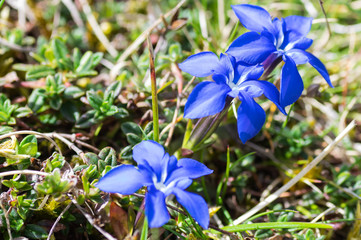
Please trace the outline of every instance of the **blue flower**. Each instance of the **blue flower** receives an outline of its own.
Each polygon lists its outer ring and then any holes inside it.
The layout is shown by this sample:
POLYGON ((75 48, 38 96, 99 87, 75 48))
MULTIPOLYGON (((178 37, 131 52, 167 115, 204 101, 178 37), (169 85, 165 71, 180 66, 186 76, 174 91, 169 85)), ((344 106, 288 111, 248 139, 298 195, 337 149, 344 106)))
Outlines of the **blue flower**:
POLYGON ((237 111, 237 124, 239 137, 243 143, 256 135, 261 129, 265 121, 265 112, 260 105, 255 102, 253 98, 261 96, 263 94, 270 100, 275 103, 280 110, 284 113, 284 109, 279 103, 279 93, 276 87, 270 82, 257 80, 263 73, 263 67, 259 65, 250 66, 246 64, 236 63, 235 59, 231 56, 221 54, 220 59, 212 52, 202 52, 191 56, 183 62, 179 64, 180 69, 196 77, 205 77, 211 75, 214 81, 203 81, 196 86, 190 95, 185 106, 184 116, 191 119, 209 116, 221 112, 224 108, 228 97, 234 98, 238 97, 242 102, 237 111))
POLYGON ((332 85, 327 70, 321 61, 313 55, 305 50, 309 48, 313 41, 306 36, 310 30, 312 23, 312 18, 297 16, 291 16, 281 19, 276 18, 272 19, 269 13, 264 9, 258 6, 244 4, 232 6, 233 10, 245 28, 252 30, 237 38, 230 46, 226 53, 235 57, 237 61, 241 61, 250 64, 255 64, 277 59, 277 57, 281 57, 285 64, 282 69, 281 77, 280 96, 280 104, 284 107, 293 103, 300 97, 304 88, 303 82, 295 64, 310 63, 323 77, 332 88, 332 85))
POLYGON ((203 198, 196 194, 185 191, 183 191, 191 185, 193 179, 210 174, 214 171, 209 169, 203 164, 195 160, 186 158, 177 161, 176 157, 172 156, 165 152, 163 147, 159 144, 153 141, 143 141, 134 147, 133 152, 133 159, 137 162, 138 167, 131 165, 122 165, 112 169, 100 179, 96 186, 103 191, 113 193, 118 193, 126 195, 135 193, 141 187, 146 186, 148 190, 145 196, 145 214, 151 228, 160 227, 169 221, 170 217, 166 205, 166 197, 174 193, 178 202, 185 207, 192 217, 206 230, 209 224, 209 216, 207 204, 203 198))

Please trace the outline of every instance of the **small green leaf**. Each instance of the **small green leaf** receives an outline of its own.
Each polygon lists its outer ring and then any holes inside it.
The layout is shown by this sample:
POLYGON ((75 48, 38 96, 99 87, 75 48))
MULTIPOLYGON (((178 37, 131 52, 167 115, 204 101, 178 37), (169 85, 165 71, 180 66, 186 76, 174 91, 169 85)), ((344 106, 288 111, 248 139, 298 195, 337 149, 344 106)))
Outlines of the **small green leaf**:
POLYGON ((127 135, 126 133, 127 140, 129 144, 134 145, 135 145, 141 142, 142 140, 142 138, 132 133, 128 133, 127 135))
POLYGON ((84 95, 84 91, 78 87, 74 86, 69 86, 71 87, 67 87, 64 92, 64 97, 68 99, 73 99, 78 98, 84 95))
POLYGON ((82 57, 80 61, 79 65, 76 69, 76 72, 79 73, 81 72, 90 70, 90 69, 92 65, 92 55, 93 55, 91 51, 87 51, 82 57))
POLYGON ((24 235, 29 238, 34 239, 44 239, 48 237, 48 234, 46 230, 38 225, 32 224, 27 224, 24 231, 24 235))
POLYGON ((24 154, 32 156, 35 156, 38 150, 37 144, 37 140, 35 136, 33 135, 28 135, 22 140, 18 147, 18 149, 17 153, 20 154, 24 154))
POLYGON ((26 74, 26 79, 29 80, 35 80, 41 78, 46 77, 49 75, 53 75, 55 74, 55 70, 52 68, 48 66, 44 65, 35 65, 37 66, 33 66, 26 74))
POLYGON ((31 94, 29 97, 28 101, 28 105, 30 109, 32 109, 33 112, 36 112, 42 108, 45 103, 45 90, 43 89, 35 89, 31 94))
POLYGON ((104 160, 104 162, 108 165, 115 166, 117 164, 117 160, 116 153, 114 149, 110 147, 106 147, 102 149, 98 156, 100 157, 100 159, 104 160))
POLYGON ((97 94, 93 91, 87 91, 86 93, 89 104, 95 109, 97 110, 101 110, 99 109, 101 108, 103 103, 103 99, 97 94))
POLYGON ((121 125, 121 130, 122 130, 124 134, 132 133, 139 136, 142 136, 142 130, 139 125, 133 122, 126 122, 122 124, 121 125))

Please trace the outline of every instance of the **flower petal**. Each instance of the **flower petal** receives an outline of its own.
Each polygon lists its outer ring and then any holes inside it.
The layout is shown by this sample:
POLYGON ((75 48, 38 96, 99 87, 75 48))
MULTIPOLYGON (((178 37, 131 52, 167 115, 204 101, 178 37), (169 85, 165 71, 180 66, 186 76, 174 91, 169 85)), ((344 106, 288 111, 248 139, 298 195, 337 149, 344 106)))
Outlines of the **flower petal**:
POLYGON ((184 117, 192 119, 196 118, 200 118, 208 116, 213 115, 223 110, 228 92, 232 91, 229 86, 225 84, 218 84, 214 82, 206 81, 200 83, 194 88, 187 101, 185 107, 184 113, 184 117))
POLYGON ((163 192, 157 190, 153 187, 149 187, 147 192, 145 196, 145 214, 148 220, 149 226, 151 228, 155 228, 160 227, 167 223, 168 222, 170 218, 166 205, 165 199, 166 197, 163 192))
POLYGON ((264 95, 276 105, 282 113, 286 114, 285 110, 280 104, 280 94, 278 90, 275 86, 275 85, 267 81, 257 80, 248 80, 243 83, 242 86, 256 86, 261 89, 262 89, 264 95))
POLYGON ((183 178, 186 179, 186 178, 193 179, 198 178, 205 175, 211 174, 213 171, 205 166, 204 164, 192 159, 187 158, 183 158, 178 161, 177 167, 174 171, 169 173, 168 177, 165 183, 165 185, 167 185, 174 181, 178 181, 178 180, 183 178))
POLYGON ((281 48, 284 48, 285 51, 287 51, 291 49, 300 49, 305 50, 309 48, 312 45, 313 41, 313 40, 306 37, 304 37, 298 33, 293 32, 289 32, 285 34, 285 38, 281 48))
POLYGON ((153 171, 157 176, 159 180, 161 176, 163 168, 166 164, 168 164, 169 159, 169 155, 166 155, 163 146, 158 143, 154 141, 149 140, 147 141, 143 141, 135 146, 133 149, 133 159, 139 164, 137 165, 141 165, 149 170, 149 171, 153 171), (148 168, 150 167, 151 169, 148 168))
POLYGON ((221 65, 220 65, 218 56, 215 53, 211 52, 200 52, 189 57, 183 62, 179 64, 179 68, 183 71, 197 77, 205 77, 211 75, 216 71, 217 72, 222 72, 224 71, 221 65))
POLYGON ((284 107, 294 103, 301 95, 304 88, 303 82, 301 77, 298 71, 295 63, 291 58, 284 54, 283 59, 285 62, 281 72, 281 82, 280 91, 281 95, 280 100, 281 106, 284 107))
POLYGON ((255 32, 247 32, 239 37, 231 44, 226 53, 231 55, 236 58, 237 62, 241 61, 251 65, 254 65, 258 63, 262 63, 271 53, 276 51, 276 49, 273 42, 268 38, 255 32))
POLYGON ((105 192, 125 194, 124 195, 132 194, 145 185, 150 184, 151 180, 148 175, 142 174, 135 166, 129 165, 122 165, 112 169, 102 177, 99 181, 95 186, 101 190, 105 192))
POLYGON ((248 140, 256 135, 261 129, 265 121, 266 116, 264 111, 261 106, 254 101, 247 93, 242 91, 238 94, 242 102, 237 111, 237 124, 239 136, 243 144, 248 140))
POLYGON ((241 4, 239 5, 233 5, 231 6, 236 15, 239 19, 243 26, 248 29, 259 33, 265 30, 266 28, 269 32, 273 32, 273 28, 272 21, 270 14, 264 9, 261 7, 253 5, 245 4, 241 4))
POLYGON ((207 229, 208 229, 209 223, 209 216, 208 207, 206 201, 200 196, 196 194, 192 193, 176 188, 173 191, 173 193, 176 197, 178 202, 183 206, 184 206, 189 213, 198 223, 202 228, 207 229))
POLYGON ((302 36, 306 36, 309 32, 311 28, 313 18, 307 17, 292 15, 294 16, 288 16, 284 18, 285 25, 286 29, 286 31, 294 31, 302 35, 302 36))
POLYGON ((249 65, 239 62, 236 66, 235 76, 235 80, 239 79, 238 80, 235 84, 237 84, 237 85, 244 81, 249 80, 255 80, 262 76, 264 69, 262 65, 249 65))
MULTIPOLYGON (((301 57, 307 58, 309 63, 320 73, 329 85, 330 87, 334 87, 333 86, 329 77, 328 71, 327 70, 323 63, 316 57, 312 54, 308 52, 298 49, 293 49, 292 53, 298 55, 301 57)), ((288 53, 287 54, 288 56, 288 53)))
POLYGON ((286 52, 286 55, 292 59, 295 63, 295 64, 299 65, 297 64, 304 64, 308 62, 308 60, 307 56, 306 56, 297 49, 291 49, 286 52))

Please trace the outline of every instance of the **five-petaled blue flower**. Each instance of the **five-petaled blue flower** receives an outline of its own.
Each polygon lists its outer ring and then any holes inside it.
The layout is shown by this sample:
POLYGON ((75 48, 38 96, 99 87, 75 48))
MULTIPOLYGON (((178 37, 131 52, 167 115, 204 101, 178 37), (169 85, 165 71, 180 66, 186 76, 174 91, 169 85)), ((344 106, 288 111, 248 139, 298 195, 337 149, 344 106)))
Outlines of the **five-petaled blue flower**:
POLYGON ((121 165, 109 171, 104 177, 100 179, 96 186, 103 191, 113 193, 118 193, 126 195, 134 193, 143 186, 147 186, 148 190, 145 196, 145 214, 149 222, 149 226, 153 228, 160 227, 166 223, 170 218, 166 205, 166 197, 174 193, 178 202, 185 207, 192 217, 206 230, 209 224, 209 216, 207 204, 203 198, 196 194, 185 191, 191 184, 193 179, 210 174, 214 171, 209 169, 203 164, 195 160, 186 158, 178 160, 173 156, 169 156, 161 145, 153 141, 143 141, 134 147, 133 152, 133 159, 137 162, 138 166, 128 165, 121 165))
POLYGON ((235 57, 237 61, 245 62, 252 65, 264 62, 265 60, 269 61, 281 57, 285 64, 282 69, 281 77, 280 96, 280 104, 284 107, 293 103, 300 97, 304 88, 302 80, 297 69, 296 64, 302 64, 309 62, 324 78, 332 88, 332 85, 327 70, 320 60, 310 53, 305 51, 310 47, 313 41, 306 36, 310 30, 312 23, 312 18, 297 16, 289 16, 283 19, 274 18, 273 20, 268 12, 264 9, 258 6, 244 4, 232 6, 233 10, 245 28, 252 30, 237 38, 230 46, 226 53, 235 57))
POLYGON ((227 97, 235 98, 238 97, 242 102, 237 111, 237 126, 240 139, 244 143, 248 140, 256 135, 261 129, 265 121, 265 112, 260 105, 255 102, 253 98, 261 96, 263 94, 270 100, 275 103, 280 110, 285 113, 284 108, 279 104, 280 95, 278 89, 271 83, 266 81, 256 80, 262 75, 264 70, 262 66, 258 65, 250 66, 238 63, 235 60, 232 56, 221 54, 220 59, 212 52, 202 52, 191 56, 183 62, 179 64, 181 70, 197 77, 205 77, 211 75, 214 81, 204 81, 198 84, 193 90, 189 97, 185 106, 184 116, 191 119, 209 116, 221 112, 225 106, 227 97))

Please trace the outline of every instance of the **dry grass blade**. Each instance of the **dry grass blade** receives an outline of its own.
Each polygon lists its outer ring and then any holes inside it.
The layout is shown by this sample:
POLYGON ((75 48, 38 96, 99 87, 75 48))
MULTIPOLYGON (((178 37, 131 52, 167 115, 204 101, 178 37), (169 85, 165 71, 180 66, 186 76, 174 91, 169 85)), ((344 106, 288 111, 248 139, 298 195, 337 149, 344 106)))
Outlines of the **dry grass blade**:
POLYGON ((314 167, 327 156, 344 137, 353 129, 356 125, 355 121, 352 121, 336 138, 333 142, 326 147, 321 153, 321 154, 314 159, 308 165, 286 184, 274 193, 272 194, 253 208, 241 216, 233 222, 233 225, 237 225, 242 223, 255 214, 259 211, 267 206, 275 200, 283 193, 289 189, 294 185, 310 171, 314 167))
POLYGON ((165 14, 163 15, 158 19, 149 27, 122 53, 117 62, 111 70, 110 73, 110 77, 112 81, 115 80, 116 76, 119 72, 121 68, 125 65, 124 61, 135 51, 138 49, 139 45, 141 45, 146 39, 153 29, 163 22, 164 19, 171 16, 175 14, 179 9, 186 1, 187 0, 182 0, 171 10, 165 14))

